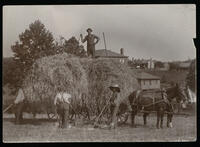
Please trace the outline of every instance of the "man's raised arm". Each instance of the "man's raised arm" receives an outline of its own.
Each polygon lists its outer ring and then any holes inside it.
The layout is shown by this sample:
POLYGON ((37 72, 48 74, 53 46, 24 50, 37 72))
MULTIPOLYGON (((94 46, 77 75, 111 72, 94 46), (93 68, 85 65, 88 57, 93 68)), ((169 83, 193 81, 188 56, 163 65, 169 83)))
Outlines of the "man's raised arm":
POLYGON ((82 44, 83 43, 87 40, 85 36, 84 40, 82 34, 80 34, 81 40, 82 44))

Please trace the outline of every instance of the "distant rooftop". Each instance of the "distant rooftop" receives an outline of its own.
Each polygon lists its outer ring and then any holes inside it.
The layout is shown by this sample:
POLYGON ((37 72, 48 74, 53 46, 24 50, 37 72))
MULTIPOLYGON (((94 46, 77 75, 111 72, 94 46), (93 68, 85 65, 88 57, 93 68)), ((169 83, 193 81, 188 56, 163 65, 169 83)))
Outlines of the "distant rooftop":
POLYGON ((128 56, 121 55, 121 54, 111 51, 112 50, 98 49, 100 50, 96 50, 95 53, 95 57, 101 57, 116 58, 128 58, 128 56))
POLYGON ((152 80, 153 79, 158 80, 161 78, 157 76, 155 76, 145 72, 140 72, 142 73, 138 73, 137 78, 138 79, 147 79, 152 80))
POLYGON ((191 63, 192 62, 182 62, 184 63, 179 63, 179 67, 184 68, 189 68, 191 63))

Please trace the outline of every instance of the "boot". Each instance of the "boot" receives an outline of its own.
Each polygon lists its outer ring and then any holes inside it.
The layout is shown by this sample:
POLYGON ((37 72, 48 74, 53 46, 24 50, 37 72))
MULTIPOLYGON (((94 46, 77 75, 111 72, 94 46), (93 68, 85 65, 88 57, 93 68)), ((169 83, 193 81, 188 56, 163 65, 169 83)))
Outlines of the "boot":
POLYGON ((110 129, 115 129, 115 123, 113 121, 110 125, 110 129))

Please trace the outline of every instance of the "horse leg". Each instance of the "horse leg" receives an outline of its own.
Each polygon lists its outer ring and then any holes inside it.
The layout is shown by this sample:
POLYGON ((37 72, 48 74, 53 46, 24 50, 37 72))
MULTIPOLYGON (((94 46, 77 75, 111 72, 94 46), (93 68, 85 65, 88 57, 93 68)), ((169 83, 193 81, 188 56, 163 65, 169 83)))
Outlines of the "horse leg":
POLYGON ((170 117, 169 119, 169 114, 167 114, 167 126, 169 129, 170 117))
POLYGON ((35 112, 32 113, 33 115, 34 120, 36 117, 36 113, 35 112))
POLYGON ((23 112, 21 110, 19 117, 20 121, 24 120, 23 119, 23 112))
POLYGON ((144 124, 146 127, 147 121, 147 115, 149 114, 145 113, 144 112, 143 117, 144 124))
POLYGON ((63 127, 62 126, 62 115, 60 114, 59 113, 58 118, 59 128, 63 127))
POLYGON ((160 128, 163 128, 163 124, 164 112, 162 112, 160 116, 161 120, 160 124, 160 128))
POLYGON ((158 110, 157 113, 157 125, 156 123, 157 129, 159 129, 160 118, 160 114, 158 110))
POLYGON ((167 114, 167 125, 168 129, 170 126, 172 128, 173 127, 172 122, 172 120, 173 114, 167 114))
POLYGON ((136 127, 135 122, 135 118, 136 112, 132 111, 131 116, 131 126, 135 128, 136 127))
POLYGON ((86 107, 86 111, 87 117, 90 121, 90 115, 88 107, 86 107))

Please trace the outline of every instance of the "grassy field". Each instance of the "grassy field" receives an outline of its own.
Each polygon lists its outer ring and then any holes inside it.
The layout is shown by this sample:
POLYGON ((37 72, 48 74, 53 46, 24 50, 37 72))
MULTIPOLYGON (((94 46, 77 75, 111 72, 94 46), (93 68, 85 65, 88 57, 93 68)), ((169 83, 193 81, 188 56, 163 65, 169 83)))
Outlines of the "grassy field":
MULTIPOLYGON (((14 115, 10 114, 6 114, 3 118, 3 141, 6 142, 134 142, 149 141, 147 142, 158 141, 160 142, 165 141, 196 141, 196 118, 194 115, 188 116, 175 116, 173 120, 174 128, 166 128, 166 117, 164 120, 164 129, 156 129, 155 125, 156 123, 156 117, 152 114, 148 119, 148 125, 144 127, 143 125, 143 120, 141 116, 137 116, 136 120, 137 128, 131 128, 129 119, 128 123, 113 130, 105 129, 94 129, 92 125, 84 125, 80 123, 70 129, 59 129, 56 125, 56 121, 50 121, 42 115, 37 115, 37 119, 33 120, 27 113, 25 116, 26 119, 22 125, 14 125, 14 115)), ((182 72, 167 72, 159 71, 161 72, 152 71, 148 73, 162 77, 164 74, 167 81, 171 81, 180 82, 185 79, 186 73, 182 72)), ((8 105, 10 102, 14 100, 14 97, 10 97, 11 93, 8 88, 4 88, 3 103, 4 105, 8 105)))
POLYGON ((196 141, 196 116, 175 116, 173 122, 173 128, 166 128, 166 117, 164 120, 164 129, 155 129, 156 117, 152 114, 148 119, 148 125, 144 127, 143 125, 143 121, 141 116, 137 116, 136 120, 137 128, 132 128, 128 125, 130 125, 130 120, 124 125, 117 128, 113 130, 105 129, 94 129, 92 125, 84 125, 79 123, 75 126, 69 129, 59 129, 56 125, 56 121, 50 121, 44 118, 44 116, 38 115, 36 120, 32 120, 30 116, 26 114, 24 123, 20 125, 15 125, 13 122, 13 115, 9 115, 5 114, 3 121, 3 141, 6 142, 138 142, 149 141, 147 142, 158 141, 160 142, 165 141, 196 141))

